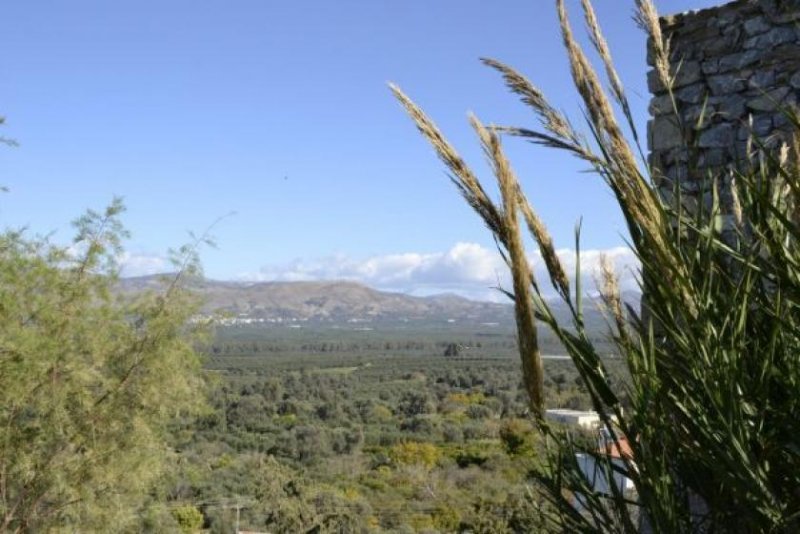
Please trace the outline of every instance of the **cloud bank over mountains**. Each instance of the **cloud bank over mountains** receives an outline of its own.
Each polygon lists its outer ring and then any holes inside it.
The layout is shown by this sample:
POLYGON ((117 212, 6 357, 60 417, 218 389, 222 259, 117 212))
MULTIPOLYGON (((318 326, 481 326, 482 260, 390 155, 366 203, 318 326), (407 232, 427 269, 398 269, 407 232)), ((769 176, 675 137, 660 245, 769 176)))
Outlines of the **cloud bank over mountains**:
MULTIPOLYGON (((286 264, 266 265, 257 272, 240 274, 236 279, 244 281, 286 281, 347 280, 359 282, 380 290, 401 292, 421 296, 449 292, 473 299, 499 301, 506 299, 495 287, 511 288, 508 270, 498 252, 475 243, 456 243, 448 251, 433 253, 418 253, 414 252, 376 256, 364 259, 353 259, 343 254, 310 260, 296 260, 286 264)), ((588 293, 594 291, 600 256, 604 254, 611 260, 619 276, 623 290, 637 290, 635 275, 640 265, 629 248, 619 247, 605 250, 586 250, 581 252, 581 274, 583 286, 588 293)), ((531 261, 540 285, 547 294, 553 293, 540 254, 536 252, 531 254, 531 261)), ((574 251, 565 249, 557 252, 568 274, 575 279, 576 259, 574 251)))
MULTIPOLYGON (((511 289, 509 272, 497 251, 475 243, 460 242, 443 252, 427 253, 412 252, 375 256, 364 259, 355 259, 342 254, 322 258, 297 260, 283 264, 267 264, 257 271, 241 273, 234 278, 239 281, 299 281, 342 280, 355 281, 380 290, 423 296, 450 292, 475 300, 506 301, 505 297, 496 288, 511 289)), ((581 252, 581 273, 583 288, 590 293, 595 290, 600 257, 603 253, 612 260, 624 291, 638 289, 635 276, 640 265, 633 254, 626 246, 602 250, 585 250, 581 252)), ((156 255, 124 253, 119 259, 123 276, 129 277, 155 274, 170 270, 171 264, 163 257, 156 255)), ((530 257, 538 282, 547 295, 554 295, 540 254, 536 250, 530 257)), ((561 249, 558 254, 574 285, 576 258, 573 250, 561 249)))
POLYGON ((128 277, 143 276, 157 274, 169 271, 172 267, 169 261, 163 256, 154 254, 136 253, 126 251, 117 257, 117 261, 120 267, 121 276, 128 277))

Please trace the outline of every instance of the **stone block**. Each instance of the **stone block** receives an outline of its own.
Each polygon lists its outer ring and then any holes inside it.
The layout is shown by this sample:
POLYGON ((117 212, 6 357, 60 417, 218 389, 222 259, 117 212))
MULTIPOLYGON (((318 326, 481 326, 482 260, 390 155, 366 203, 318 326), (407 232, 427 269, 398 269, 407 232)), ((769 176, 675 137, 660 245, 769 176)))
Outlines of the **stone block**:
POLYGON ((760 64, 765 65, 771 63, 785 61, 793 61, 800 57, 800 46, 796 43, 785 43, 769 50, 761 56, 760 64))
POLYGON ((797 96, 800 96, 796 90, 791 90, 784 98, 778 111, 782 109, 787 109, 797 107, 799 101, 797 96))
POLYGON ((792 87, 796 89, 800 89, 800 71, 794 73, 790 79, 789 82, 792 87))
POLYGON ((711 149, 704 152, 701 156, 700 166, 711 167, 718 167, 729 163, 730 159, 730 155, 726 149, 711 149))
POLYGON ((752 132, 751 128, 749 124, 742 124, 737 128, 736 140, 740 142, 745 141, 751 137, 752 132))
POLYGON ((761 114, 763 115, 754 116, 753 121, 752 128, 752 132, 757 136, 762 137, 768 135, 772 132, 773 128, 773 120, 771 115, 767 114, 761 114))
POLYGON ((709 105, 713 106, 717 115, 726 120, 737 120, 744 116, 746 112, 746 99, 740 95, 731 95, 729 96, 723 96, 713 97, 709 99, 709 105))
POLYGON ((666 90, 665 86, 662 83, 655 68, 647 72, 647 78, 648 88, 651 93, 655 94, 664 93, 666 90))
POLYGON ((730 26, 736 24, 740 22, 742 17, 742 13, 738 10, 722 10, 716 17, 717 23, 721 26, 730 26))
POLYGON ((738 42, 733 35, 722 35, 713 38, 698 42, 688 43, 683 47, 683 51, 693 50, 692 57, 712 58, 736 52, 739 48, 738 42))
MULTIPOLYGON (((676 64, 671 68, 673 79, 673 88, 676 89, 700 81, 704 77, 699 61, 684 61, 676 64)), ((658 93, 663 92, 665 88, 659 79, 655 69, 648 72, 648 84, 649 90, 653 93, 658 93)))
POLYGON ((676 164, 682 164, 684 165, 688 163, 689 159, 689 153, 685 148, 681 147, 672 150, 672 154, 673 160, 676 164))
POLYGON ((727 27, 722 30, 722 37, 727 40, 733 50, 731 51, 738 51, 743 49, 743 42, 745 38, 744 32, 740 25, 732 25, 727 27))
POLYGON ((746 104, 748 109, 755 111, 774 111, 780 107, 784 99, 792 89, 788 87, 779 87, 750 100, 746 104))
POLYGON ((675 117, 669 116, 661 116, 651 120, 648 124, 648 135, 649 145, 651 150, 662 151, 667 150, 681 146, 683 142, 683 135, 675 117))
POLYGON ((685 164, 688 162, 689 156, 686 150, 683 146, 682 146, 661 152, 662 156, 662 163, 665 168, 681 164, 685 164))
POLYGON ((674 65, 681 61, 685 61, 695 59, 697 55, 702 55, 702 51, 696 46, 697 42, 690 39, 685 39, 680 35, 674 35, 674 33, 670 43, 669 52, 670 50, 670 60, 674 65))
MULTIPOLYGON (((753 157, 753 153, 748 153, 748 143, 745 139, 736 143, 735 143, 733 152, 736 164, 743 162, 749 161, 753 157)), ((749 147, 751 150, 755 147, 749 147)))
POLYGON ((800 1, 796 0, 761 0, 759 3, 770 22, 774 24, 787 24, 795 21, 800 20, 800 1))
POLYGON ((800 11, 795 12, 785 13, 784 14, 778 15, 771 17, 771 22, 778 24, 788 24, 800 21, 800 11))
POLYGON ((679 183, 682 194, 695 194, 699 192, 702 184, 698 181, 685 176, 679 183))
POLYGON ((699 137, 698 146, 701 148, 724 148, 730 146, 735 138, 735 125, 728 123, 721 123, 710 128, 702 132, 699 137))
POLYGON ((651 115, 655 116, 674 113, 673 105, 671 97, 667 94, 663 95, 657 96, 651 100, 649 107, 649 111, 651 115))
POLYGON ((704 83, 697 83, 681 88, 675 92, 675 96, 678 101, 682 103, 693 104, 697 104, 702 102, 707 94, 708 90, 704 83))
POLYGON ((763 33, 769 30, 771 26, 763 16, 759 16, 745 21, 744 25, 745 33, 750 36, 763 33))
POLYGON ((713 95, 728 95, 740 92, 746 88, 746 82, 737 74, 726 74, 710 77, 707 79, 710 90, 713 95))
POLYGON ((782 44, 797 41, 798 37, 796 29, 792 27, 785 26, 781 26, 772 29, 763 34, 748 38, 744 42, 743 46, 747 49, 769 49, 782 44))
POLYGON ((696 105, 683 110, 683 117, 687 126, 697 130, 705 129, 711 125, 713 111, 706 106, 700 105, 696 105))
POLYGON ((701 63, 701 67, 702 71, 705 75, 711 75, 715 74, 719 72, 719 59, 711 58, 701 63))
POLYGON ((683 42, 696 42, 714 38, 718 38, 721 34, 721 27, 716 24, 711 24, 709 25, 701 25, 688 31, 684 30, 680 32, 679 39, 683 42))
POLYGON ((794 127, 789 117, 784 113, 778 113, 773 116, 772 121, 773 119, 773 124, 776 129, 783 128, 794 127))
POLYGON ((747 50, 747 51, 731 54, 723 57, 719 59, 718 72, 723 73, 734 70, 738 70, 757 64, 759 61, 761 54, 760 50, 747 50))
POLYGON ((776 79, 776 74, 774 70, 767 69, 755 72, 748 80, 748 87, 752 89, 760 89, 765 90, 774 86, 776 79))

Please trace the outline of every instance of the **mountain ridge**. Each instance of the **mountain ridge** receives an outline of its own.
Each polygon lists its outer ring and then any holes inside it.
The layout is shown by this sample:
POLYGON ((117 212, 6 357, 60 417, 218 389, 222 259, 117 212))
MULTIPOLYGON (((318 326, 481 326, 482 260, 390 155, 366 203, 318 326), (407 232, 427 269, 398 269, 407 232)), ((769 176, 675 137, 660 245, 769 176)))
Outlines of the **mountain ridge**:
MULTIPOLYGON (((414 296, 403 293, 379 290, 355 281, 344 280, 296 281, 224 281, 201 278, 189 279, 188 287, 203 296, 202 314, 219 314, 264 322, 305 321, 318 322, 404 322, 493 324, 514 327, 514 312, 512 304, 472 300, 453 293, 444 293, 427 296, 414 296)), ((119 289, 125 294, 157 289, 170 281, 169 273, 119 279, 119 289)), ((595 297, 587 296, 583 319, 594 328, 605 324, 595 297)), ((557 298, 548 301, 558 319, 568 325, 570 313, 566 305, 557 298)), ((622 298, 638 309, 640 294, 627 291, 622 298)))
MULTIPOLYGON (((188 287, 202 295, 205 301, 202 308, 203 313, 221 313, 258 319, 314 321, 382 321, 453 320, 475 322, 513 322, 513 309, 510 304, 471 300, 452 293, 446 293, 427 296, 414 296, 402 293, 378 290, 357 282, 344 280, 304 281, 271 281, 261 282, 239 281, 221 281, 202 278, 189 280, 188 287)), ((151 275, 119 279, 119 287, 124 294, 157 289, 169 281, 169 275, 151 275)))

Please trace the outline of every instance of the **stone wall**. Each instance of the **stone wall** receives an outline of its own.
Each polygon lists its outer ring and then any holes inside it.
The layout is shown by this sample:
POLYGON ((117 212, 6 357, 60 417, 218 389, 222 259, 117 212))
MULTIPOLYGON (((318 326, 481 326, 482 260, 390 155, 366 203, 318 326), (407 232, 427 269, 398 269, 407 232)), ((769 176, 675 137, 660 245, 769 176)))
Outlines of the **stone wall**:
POLYGON ((665 17, 661 21, 664 33, 671 41, 671 64, 675 74, 674 93, 684 126, 682 131, 675 116, 671 99, 659 81, 654 70, 648 73, 649 88, 653 95, 650 107, 652 118, 648 126, 648 141, 652 166, 661 177, 660 184, 663 194, 670 198, 675 181, 679 183, 685 198, 700 195, 705 177, 747 157, 747 139, 751 132, 769 147, 778 146, 790 130, 789 122, 779 107, 796 105, 800 99, 800 0, 738 0, 714 8, 665 17), (695 149, 687 150, 687 144, 695 149))
MULTIPOLYGON (((654 69, 648 73, 648 85, 653 96, 650 106, 651 120, 648 125, 648 141, 651 165, 662 197, 668 201, 673 198, 675 185, 679 186, 685 204, 689 209, 710 203, 710 177, 717 178, 723 207, 730 202, 728 168, 732 165, 740 165, 753 156, 753 150, 748 155, 748 137, 753 136, 759 140, 750 146, 757 151, 760 144, 771 150, 790 139, 793 127, 782 111, 800 104, 800 0, 737 0, 714 8, 663 17, 661 21, 662 31, 670 40, 671 54, 670 62, 674 77, 673 91, 680 119, 676 118, 672 99, 660 82, 654 69)), ((707 508, 700 496, 690 494, 690 510, 698 519, 705 515, 707 508)), ((728 213, 722 216, 723 236, 731 236, 732 222, 728 213)), ((646 517, 642 516, 639 532, 646 534, 653 532, 646 517)), ((647 323, 647 295, 642 298, 642 313, 647 323)), ((695 524, 698 532, 707 531, 699 524, 695 524)), ((654 326, 658 335, 661 326, 656 322, 654 326)), ((647 59, 653 66, 653 57, 647 59)))

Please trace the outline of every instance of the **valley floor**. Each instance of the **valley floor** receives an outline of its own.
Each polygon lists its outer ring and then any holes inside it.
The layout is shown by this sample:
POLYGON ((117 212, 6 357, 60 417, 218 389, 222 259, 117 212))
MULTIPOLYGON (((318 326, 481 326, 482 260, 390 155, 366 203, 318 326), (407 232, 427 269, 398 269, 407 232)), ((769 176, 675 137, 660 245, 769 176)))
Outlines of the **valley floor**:
MULTIPOLYGON (((211 411, 197 423, 180 431, 180 466, 167 497, 173 506, 194 507, 202 513, 207 530, 230 533, 238 512, 241 530, 280 532, 524 532, 536 529, 539 498, 529 474, 541 460, 542 446, 528 418, 513 334, 507 330, 454 329, 435 331, 349 331, 322 329, 300 333, 278 328, 235 327, 219 331, 206 365, 216 384, 211 395, 211 411)), ((587 408, 588 398, 570 360, 556 357, 545 361, 548 404, 553 407, 587 408)))

